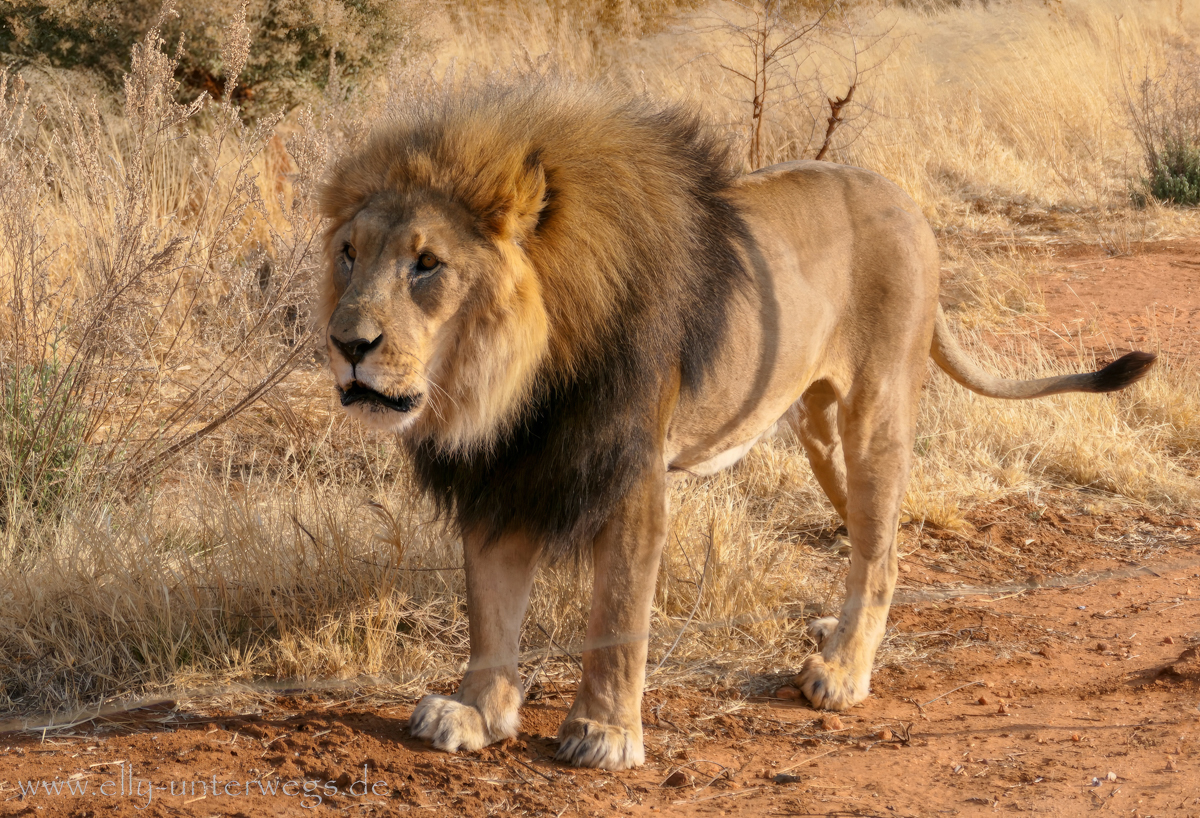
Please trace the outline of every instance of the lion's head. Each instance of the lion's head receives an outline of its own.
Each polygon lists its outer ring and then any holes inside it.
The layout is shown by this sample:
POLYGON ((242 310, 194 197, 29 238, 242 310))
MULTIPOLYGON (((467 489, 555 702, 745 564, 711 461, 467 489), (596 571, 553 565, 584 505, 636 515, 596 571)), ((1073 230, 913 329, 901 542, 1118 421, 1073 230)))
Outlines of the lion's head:
POLYGON ((408 430, 452 450, 489 440, 523 405, 548 348, 548 320, 539 280, 523 247, 546 202, 545 174, 535 153, 511 152, 490 165, 497 178, 464 180, 460 168, 438 169, 406 139, 393 132, 375 139, 365 150, 340 164, 324 198, 327 213, 333 220, 325 238, 329 267, 325 295, 328 352, 343 406, 370 426, 387 430, 408 430), (463 181, 479 184, 474 196, 463 196, 463 181))

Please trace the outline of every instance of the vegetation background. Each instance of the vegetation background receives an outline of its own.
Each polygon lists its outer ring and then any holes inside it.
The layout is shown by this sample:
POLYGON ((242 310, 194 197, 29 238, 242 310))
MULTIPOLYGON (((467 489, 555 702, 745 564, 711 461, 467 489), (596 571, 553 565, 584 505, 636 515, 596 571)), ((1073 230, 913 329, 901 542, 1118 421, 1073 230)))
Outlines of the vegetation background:
MULTIPOLYGON (((416 494, 396 442, 349 424, 338 410, 306 310, 321 254, 312 193, 328 162, 414 95, 446 94, 486 73, 552 71, 697 105, 743 149, 747 168, 816 155, 877 170, 906 188, 939 232, 957 329, 991 369, 1023 376, 1095 366, 1092 350, 1053 356, 1025 328, 1043 311, 1035 277, 1047 246, 1086 241, 1115 254, 1137 253, 1140 241, 1195 234, 1200 193, 1200 7, 1189 0, 1041 0, 811 3, 806 0, 482 0, 440 5, 369 0, 253 0, 231 14, 218 2, 158 5, 156 0, 2 0, 0 13, 0 485, 0 713, 19 719, 68 721, 137 696, 262 684, 388 684, 397 696, 412 695, 456 673, 465 657, 465 619, 456 540, 416 494)), ((837 608, 847 549, 797 443, 783 436, 759 446, 734 470, 675 489, 675 519, 659 579, 650 660, 659 678, 744 682, 798 666, 809 650, 804 621, 837 608)), ((1147 382, 1126 393, 1007 404, 980 399, 933 373, 921 411, 917 464, 905 503, 904 544, 929 527, 970 534, 972 506, 1015 496, 1041 507, 1054 490, 1071 489, 1083 514, 1129 506, 1186 512, 1200 502, 1200 389, 1194 361, 1166 356, 1147 382)), ((539 580, 524 637, 530 670, 568 673, 586 611, 588 577, 549 568, 539 580)), ((901 661, 912 646, 890 639, 880 661, 901 661)), ((1151 348, 1178 330, 1164 322, 1151 348)))

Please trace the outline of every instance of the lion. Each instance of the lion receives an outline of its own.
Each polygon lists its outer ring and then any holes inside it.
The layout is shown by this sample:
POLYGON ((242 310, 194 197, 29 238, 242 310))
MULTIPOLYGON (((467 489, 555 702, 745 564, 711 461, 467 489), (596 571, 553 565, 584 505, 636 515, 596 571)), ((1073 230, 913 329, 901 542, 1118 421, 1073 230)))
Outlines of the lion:
POLYGON ((693 109, 554 80, 493 83, 438 101, 416 101, 334 165, 321 188, 327 262, 319 310, 340 402, 369 427, 400 433, 420 485, 462 533, 471 658, 455 695, 425 695, 410 717, 410 732, 445 751, 473 751, 517 734, 522 693, 517 664, 520 630, 536 569, 544 562, 584 555, 593 560, 594 584, 577 696, 558 733, 558 758, 569 764, 617 770, 644 763, 641 709, 653 591, 668 526, 668 482, 678 475, 708 475, 734 464, 782 421, 794 428, 822 488, 847 528, 852 554, 841 615, 812 623, 819 647, 800 669, 800 687, 814 707, 841 711, 865 699, 896 579, 898 521, 914 447, 915 414, 929 358, 960 384, 982 395, 1003 399, 1122 389, 1147 374, 1155 356, 1134 351, 1097 372, 1027 381, 994 378, 971 360, 952 335, 938 303, 939 263, 935 236, 917 206, 898 186, 867 170, 820 161, 794 161, 742 175, 727 143, 693 109))

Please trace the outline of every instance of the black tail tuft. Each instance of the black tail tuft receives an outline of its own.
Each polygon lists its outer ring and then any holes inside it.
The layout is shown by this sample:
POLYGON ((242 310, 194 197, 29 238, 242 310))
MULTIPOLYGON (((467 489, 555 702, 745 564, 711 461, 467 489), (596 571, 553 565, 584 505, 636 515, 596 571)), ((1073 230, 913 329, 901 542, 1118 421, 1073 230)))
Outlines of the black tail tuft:
POLYGON ((1096 372, 1092 373, 1092 392, 1112 392, 1128 387, 1142 378, 1149 372, 1157 357, 1154 353, 1134 351, 1125 355, 1096 372))

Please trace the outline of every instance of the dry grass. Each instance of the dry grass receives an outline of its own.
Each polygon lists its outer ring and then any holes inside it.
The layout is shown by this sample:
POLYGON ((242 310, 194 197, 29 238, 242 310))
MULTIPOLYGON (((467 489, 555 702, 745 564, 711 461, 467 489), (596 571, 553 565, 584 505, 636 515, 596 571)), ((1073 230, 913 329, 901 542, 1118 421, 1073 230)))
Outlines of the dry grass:
MULTIPOLYGON (((332 94, 325 107, 251 129, 220 101, 193 112, 169 102, 170 61, 153 47, 135 69, 125 110, 106 111, 44 89, 28 99, 9 82, 0 116, 1 394, 47 377, 72 397, 64 404, 39 385, 30 426, 5 415, 0 524, 0 709, 12 716, 49 710, 69 719, 83 707, 153 691, 253 682, 384 677, 403 696, 454 675, 466 654, 458 545, 411 487, 398 446, 346 423, 334 405, 318 354, 305 344, 304 310, 319 230, 307 197, 330 155, 361 136, 388 96, 460 81, 468 72, 532 63, 697 100, 741 139, 748 138, 749 112, 722 66, 741 57, 713 16, 739 13, 729 6, 631 4, 600 39, 550 6, 515 1, 457 11, 425 32, 438 45, 357 94, 332 94), (66 465, 46 459, 46 446, 15 458, 14 430, 43 443, 49 426, 68 444, 66 465), (35 503, 48 478, 63 491, 53 514, 35 503)), ((1129 209, 1127 191, 1137 145, 1121 121, 1119 48, 1127 65, 1155 64, 1165 37, 1187 39, 1200 21, 1168 2, 1066 1, 949 8, 935 14, 856 7, 812 44, 811 74, 835 93, 847 46, 884 33, 856 124, 838 132, 834 154, 895 178, 914 196, 943 235, 960 333, 991 369, 1024 376, 1093 366, 1086 354, 1068 364, 1050 358, 1012 322, 1043 310, 1034 282, 1037 262, 1011 248, 1055 236, 1113 244, 1193 229, 1195 216, 1170 208, 1129 209)), ((675 487, 676 515, 659 579, 651 667, 692 621, 655 680, 715 678, 734 681, 795 668, 809 648, 801 626, 814 612, 835 610, 845 561, 830 533, 838 524, 795 441, 781 435, 723 475, 675 487)), ((917 467, 904 507, 909 520, 967 532, 966 513, 980 502, 1066 484, 1169 510, 1195 507, 1200 489, 1185 467, 1200 450, 1200 396, 1192 363, 1171 360, 1129 393, 1004 404, 976 397, 934 373, 921 408, 917 467)), ((537 585, 525 637, 530 667, 581 640, 589 579, 564 568, 545 571, 537 585)), ((768 162, 811 154, 813 113, 799 95, 773 108, 764 148, 768 162)))

